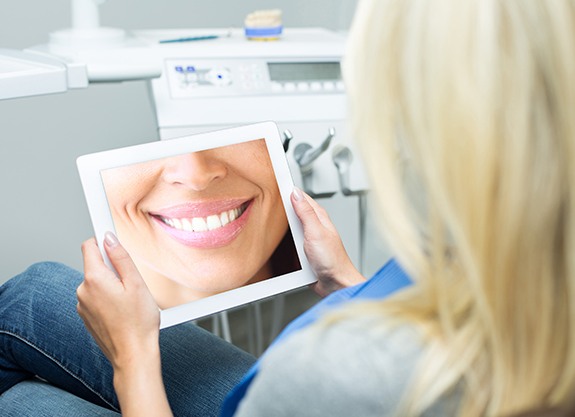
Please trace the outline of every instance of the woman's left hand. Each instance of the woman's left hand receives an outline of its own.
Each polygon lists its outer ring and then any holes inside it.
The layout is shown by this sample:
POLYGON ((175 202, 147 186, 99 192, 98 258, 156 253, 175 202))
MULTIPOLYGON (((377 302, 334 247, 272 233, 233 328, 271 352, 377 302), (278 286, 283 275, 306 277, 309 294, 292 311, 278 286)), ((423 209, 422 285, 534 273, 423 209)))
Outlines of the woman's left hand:
POLYGON ((84 282, 77 288, 78 312, 84 321, 86 326, 115 368, 127 366, 126 361, 133 361, 142 355, 145 357, 158 350, 160 316, 158 307, 132 260, 113 234, 107 233, 104 246, 110 260, 118 273, 119 277, 106 265, 93 238, 83 243, 82 248, 85 277, 84 282))
POLYGON ((303 226, 304 236, 304 251, 318 280, 312 287, 317 294, 324 297, 337 290, 364 282, 365 279, 353 264, 346 251, 340 236, 325 210, 309 196, 295 187, 291 197, 293 207, 303 226))

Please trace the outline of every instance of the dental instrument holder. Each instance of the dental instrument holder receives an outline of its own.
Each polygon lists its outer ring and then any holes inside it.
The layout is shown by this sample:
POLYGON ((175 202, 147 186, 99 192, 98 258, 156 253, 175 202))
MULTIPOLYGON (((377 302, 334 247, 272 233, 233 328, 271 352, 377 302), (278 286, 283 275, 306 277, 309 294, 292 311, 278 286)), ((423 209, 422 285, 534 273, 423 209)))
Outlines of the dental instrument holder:
POLYGON ((300 169, 304 191, 313 198, 328 198, 333 196, 336 192, 315 193, 312 189, 313 168, 313 164, 316 159, 327 150, 335 134, 335 128, 331 127, 328 132, 328 136, 324 140, 319 147, 315 148, 306 143, 301 143, 296 146, 293 153, 294 158, 300 169))
POLYGON ((289 150, 289 146, 291 141, 293 138, 293 136, 290 130, 289 129, 285 129, 283 133, 284 138, 283 142, 283 146, 284 152, 288 153, 286 152, 289 150))
POLYGON ((364 248, 366 232, 367 200, 367 190, 351 190, 350 185, 350 167, 353 161, 353 153, 347 146, 337 145, 332 152, 332 160, 337 169, 342 194, 346 196, 358 196, 359 212, 359 269, 363 274, 363 268, 364 248))

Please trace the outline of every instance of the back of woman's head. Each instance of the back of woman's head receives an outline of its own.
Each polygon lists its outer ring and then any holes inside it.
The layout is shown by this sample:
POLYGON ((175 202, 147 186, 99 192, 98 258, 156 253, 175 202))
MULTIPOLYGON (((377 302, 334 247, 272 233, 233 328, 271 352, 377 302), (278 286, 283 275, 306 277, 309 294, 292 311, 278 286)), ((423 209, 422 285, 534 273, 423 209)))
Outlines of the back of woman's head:
POLYGON ((417 384, 420 394, 412 403, 417 412, 462 380, 466 415, 499 415, 540 405, 560 404, 574 394, 575 368, 575 114, 575 1, 563 0, 361 0, 351 33, 345 69, 355 134, 362 148, 386 234, 400 261, 419 284, 398 298, 398 305, 431 334, 427 365, 421 369, 417 384))

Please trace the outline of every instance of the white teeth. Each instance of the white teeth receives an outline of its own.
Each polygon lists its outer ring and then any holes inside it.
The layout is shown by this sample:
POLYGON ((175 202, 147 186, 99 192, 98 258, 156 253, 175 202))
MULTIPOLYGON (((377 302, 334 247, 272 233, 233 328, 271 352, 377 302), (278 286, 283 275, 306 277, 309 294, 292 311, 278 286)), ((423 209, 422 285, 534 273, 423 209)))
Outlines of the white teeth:
POLYGON ((161 217, 162 221, 167 225, 175 229, 191 232, 204 232, 210 230, 214 230, 224 226, 241 216, 247 207, 247 203, 240 207, 223 212, 219 214, 210 215, 205 218, 201 217, 185 218, 169 218, 161 217))
POLYGON ((208 229, 207 224, 205 219, 203 218, 192 218, 192 221, 193 231, 200 232, 209 230, 208 229))
POLYGON ((222 214, 221 212, 220 219, 221 225, 224 226, 230 222, 227 212, 223 212, 222 214))
POLYGON ((182 228, 183 230, 192 232, 193 230, 192 222, 188 219, 187 218, 183 218, 182 220, 181 218, 182 228))
POLYGON ((220 219, 218 215, 212 215, 207 217, 207 226, 208 230, 213 230, 221 227, 222 225, 220 219))

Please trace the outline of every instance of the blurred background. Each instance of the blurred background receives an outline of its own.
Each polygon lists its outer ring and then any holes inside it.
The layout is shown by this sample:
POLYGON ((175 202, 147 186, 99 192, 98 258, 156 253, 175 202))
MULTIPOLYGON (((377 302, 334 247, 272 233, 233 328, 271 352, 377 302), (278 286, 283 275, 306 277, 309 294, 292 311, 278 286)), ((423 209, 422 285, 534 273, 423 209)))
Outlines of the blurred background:
MULTIPOLYGON (((93 233, 75 163, 77 157, 88 153, 159 140, 155 111, 146 81, 123 82, 90 84, 87 88, 73 89, 61 94, 0 100, 0 179, 2 186, 0 210, 0 284, 36 261, 58 261, 82 270, 80 243, 93 233)), ((246 15, 254 10, 278 8, 282 10, 284 28, 320 27, 345 35, 350 25, 357 0, 301 0, 281 1, 245 0, 240 2, 221 0, 201 1, 193 0, 147 1, 125 0, 109 0, 99 6, 101 26, 128 30, 216 28, 242 28, 246 15)), ((10 8, 0 14, 0 48, 23 49, 47 43, 51 32, 70 27, 71 21, 70 0, 37 1, 22 0, 10 3, 10 8)), ((256 353, 261 347, 254 347, 254 320, 273 316, 274 303, 261 302, 262 310, 255 316, 249 311, 236 311, 231 315, 232 328, 245 334, 234 337, 236 343, 256 353), (249 326, 239 325, 247 321, 249 326)), ((376 236, 373 220, 368 216, 367 233, 363 272, 367 277, 377 270, 389 257, 386 247, 376 236)), ((289 296, 281 325, 318 300, 308 288, 289 296)), ((357 223, 346 224, 345 209, 340 220, 352 233, 357 233, 357 223)), ((214 321, 207 325, 219 327, 221 323, 214 321)), ((347 248, 357 254, 358 248, 347 248)))
MULTIPOLYGON (((1 227, 0 246, 0 283, 18 273, 34 262, 49 260, 63 262, 75 268, 81 268, 80 243, 93 234, 75 165, 76 158, 82 154, 156 140, 158 135, 151 101, 144 81, 91 85, 85 89, 71 90, 67 93, 0 101, 0 175, 2 186, 0 210, 1 227)), ((353 13, 356 0, 317 0, 267 1, 245 0, 240 2, 220 0, 203 1, 185 0, 156 1, 110 0, 100 6, 100 21, 102 26, 115 27, 131 30, 143 29, 229 27, 241 28, 246 14, 258 9, 282 8, 284 27, 323 27, 339 31, 348 29, 353 13)), ((48 42, 48 33, 71 26, 70 0, 54 0, 42 2, 35 0, 14 1, 0 15, 0 48, 21 49, 48 42)))

